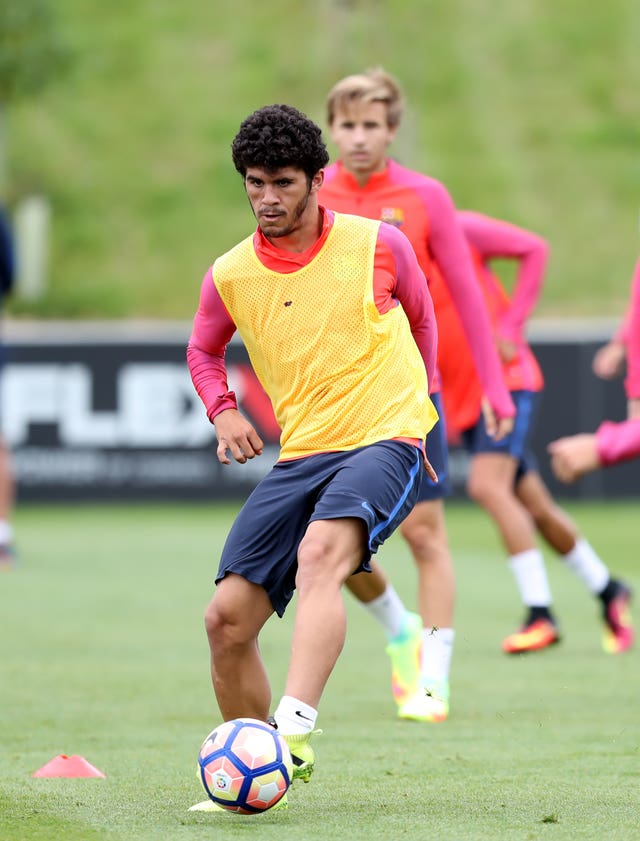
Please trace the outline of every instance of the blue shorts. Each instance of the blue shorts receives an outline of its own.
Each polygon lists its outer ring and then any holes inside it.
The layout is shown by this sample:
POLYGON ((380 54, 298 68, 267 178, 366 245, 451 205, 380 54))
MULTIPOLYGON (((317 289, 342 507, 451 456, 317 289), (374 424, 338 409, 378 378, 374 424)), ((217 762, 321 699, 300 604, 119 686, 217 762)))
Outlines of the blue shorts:
POLYGON ((364 521, 368 534, 368 547, 363 547, 363 560, 355 572, 370 571, 369 563, 371 556, 414 507, 425 472, 421 451, 412 445, 396 441, 382 441, 352 451, 323 453, 295 460, 277 463, 252 492, 237 517, 226 540, 216 578, 216 584, 228 573, 235 573, 265 589, 277 614, 281 617, 294 594, 298 547, 311 521, 355 517, 364 521))
POLYGON ((482 414, 476 424, 462 433, 462 440, 465 448, 472 456, 481 453, 496 453, 509 455, 518 461, 516 480, 529 471, 537 469, 537 463, 535 457, 529 448, 529 444, 540 395, 539 393, 526 390, 511 391, 511 396, 516 408, 516 415, 512 432, 501 440, 495 441, 487 433, 482 414))
POLYGON ((439 420, 426 437, 426 456, 436 472, 439 481, 435 484, 425 472, 417 502, 431 501, 449 496, 451 492, 451 482, 449 468, 446 426, 440 393, 435 393, 430 396, 439 416, 439 420))

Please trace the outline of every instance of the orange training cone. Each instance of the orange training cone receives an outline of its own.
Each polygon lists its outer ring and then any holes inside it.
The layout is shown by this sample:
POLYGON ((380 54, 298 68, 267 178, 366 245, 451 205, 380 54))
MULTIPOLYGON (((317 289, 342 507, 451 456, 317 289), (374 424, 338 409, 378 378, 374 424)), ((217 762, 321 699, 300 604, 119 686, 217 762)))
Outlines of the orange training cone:
POLYGON ((80 755, 75 755, 69 756, 62 754, 55 757, 31 775, 34 777, 96 777, 105 778, 105 774, 97 768, 92 765, 80 755))

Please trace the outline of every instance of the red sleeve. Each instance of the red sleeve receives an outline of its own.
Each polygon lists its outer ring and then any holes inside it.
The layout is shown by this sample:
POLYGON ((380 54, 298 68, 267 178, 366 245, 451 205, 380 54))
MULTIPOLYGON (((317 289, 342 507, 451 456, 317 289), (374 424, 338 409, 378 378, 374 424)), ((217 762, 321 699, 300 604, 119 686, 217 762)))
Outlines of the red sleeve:
POLYGON ((640 399, 640 258, 636 264, 632 281, 626 346, 627 350, 627 375, 625 381, 626 394, 629 399, 640 399))
POLYGON ((542 287, 548 254, 548 247, 545 240, 533 233, 508 223, 477 213, 464 211, 457 214, 468 242, 477 250, 483 262, 501 258, 518 260, 518 268, 514 288, 510 296, 510 307, 500 319, 499 329, 501 338, 518 343, 523 340, 524 327, 536 304, 542 287))
MULTIPOLYGON (((408 319, 413 337, 424 361, 430 390, 434 383, 437 353, 437 328, 433 304, 426 280, 409 241, 403 233, 393 226, 386 223, 381 223, 378 236, 377 261, 384 260, 384 249, 380 246, 385 246, 392 261, 392 281, 388 288, 388 293, 400 303, 408 319)), ((376 302, 379 310, 383 311, 387 308, 381 298, 380 285, 375 291, 376 302)), ((379 284, 379 279, 386 273, 374 272, 374 285, 379 284)))
POLYGON ((236 394, 228 389, 225 355, 227 345, 234 333, 236 328, 223 303, 213 280, 212 269, 208 270, 202 282, 199 305, 194 320, 193 330, 187 346, 187 363, 194 386, 205 406, 208 418, 212 421, 215 416, 225 409, 237 408, 236 394))
POLYGON ((480 287, 476 279, 470 252, 449 193, 440 182, 430 179, 422 194, 431 224, 430 249, 433 258, 437 263, 460 318, 469 344, 483 389, 498 417, 515 417, 515 408, 505 384, 500 360, 494 341, 489 317, 480 287))

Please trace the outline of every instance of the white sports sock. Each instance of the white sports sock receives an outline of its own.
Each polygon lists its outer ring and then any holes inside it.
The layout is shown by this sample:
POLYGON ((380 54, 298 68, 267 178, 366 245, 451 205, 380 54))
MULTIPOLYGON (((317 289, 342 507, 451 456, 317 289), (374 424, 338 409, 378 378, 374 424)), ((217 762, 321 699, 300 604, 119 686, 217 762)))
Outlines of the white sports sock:
POLYGON ((584 583, 593 594, 599 594, 604 590, 610 579, 609 570, 585 538, 579 538, 571 551, 563 556, 563 560, 584 583))
POLYGON ((280 701, 274 715, 279 732, 284 735, 293 735, 309 733, 314 729, 318 714, 316 709, 301 701, 291 696, 284 695, 280 701))
POLYGON ((388 583, 385 592, 380 596, 367 603, 361 603, 364 608, 376 619, 383 628, 387 636, 388 640, 392 640, 400 635, 404 628, 407 610, 392 584, 388 583))
POLYGON ((13 539, 13 530, 12 525, 8 522, 4 520, 0 520, 0 544, 10 544, 13 539))
POLYGON ((535 548, 514 555, 509 558, 509 564, 514 575, 522 601, 528 607, 549 607, 552 601, 549 583, 542 553, 539 549, 535 548))
POLYGON ((422 634, 421 663, 421 669, 420 684, 425 687, 437 686, 448 683, 455 633, 453 628, 424 628, 422 634))

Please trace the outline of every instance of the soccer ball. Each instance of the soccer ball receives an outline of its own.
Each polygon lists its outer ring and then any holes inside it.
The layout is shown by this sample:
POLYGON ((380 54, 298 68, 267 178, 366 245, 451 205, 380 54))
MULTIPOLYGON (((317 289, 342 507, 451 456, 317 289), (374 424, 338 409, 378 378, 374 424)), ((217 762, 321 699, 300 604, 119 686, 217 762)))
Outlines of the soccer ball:
POLYGON ((230 811, 245 814, 252 814, 266 811, 280 801, 289 787, 292 779, 292 760, 286 741, 275 729, 263 722, 252 718, 239 718, 222 723, 205 738, 199 753, 199 764, 201 780, 207 795, 217 804, 230 811))

